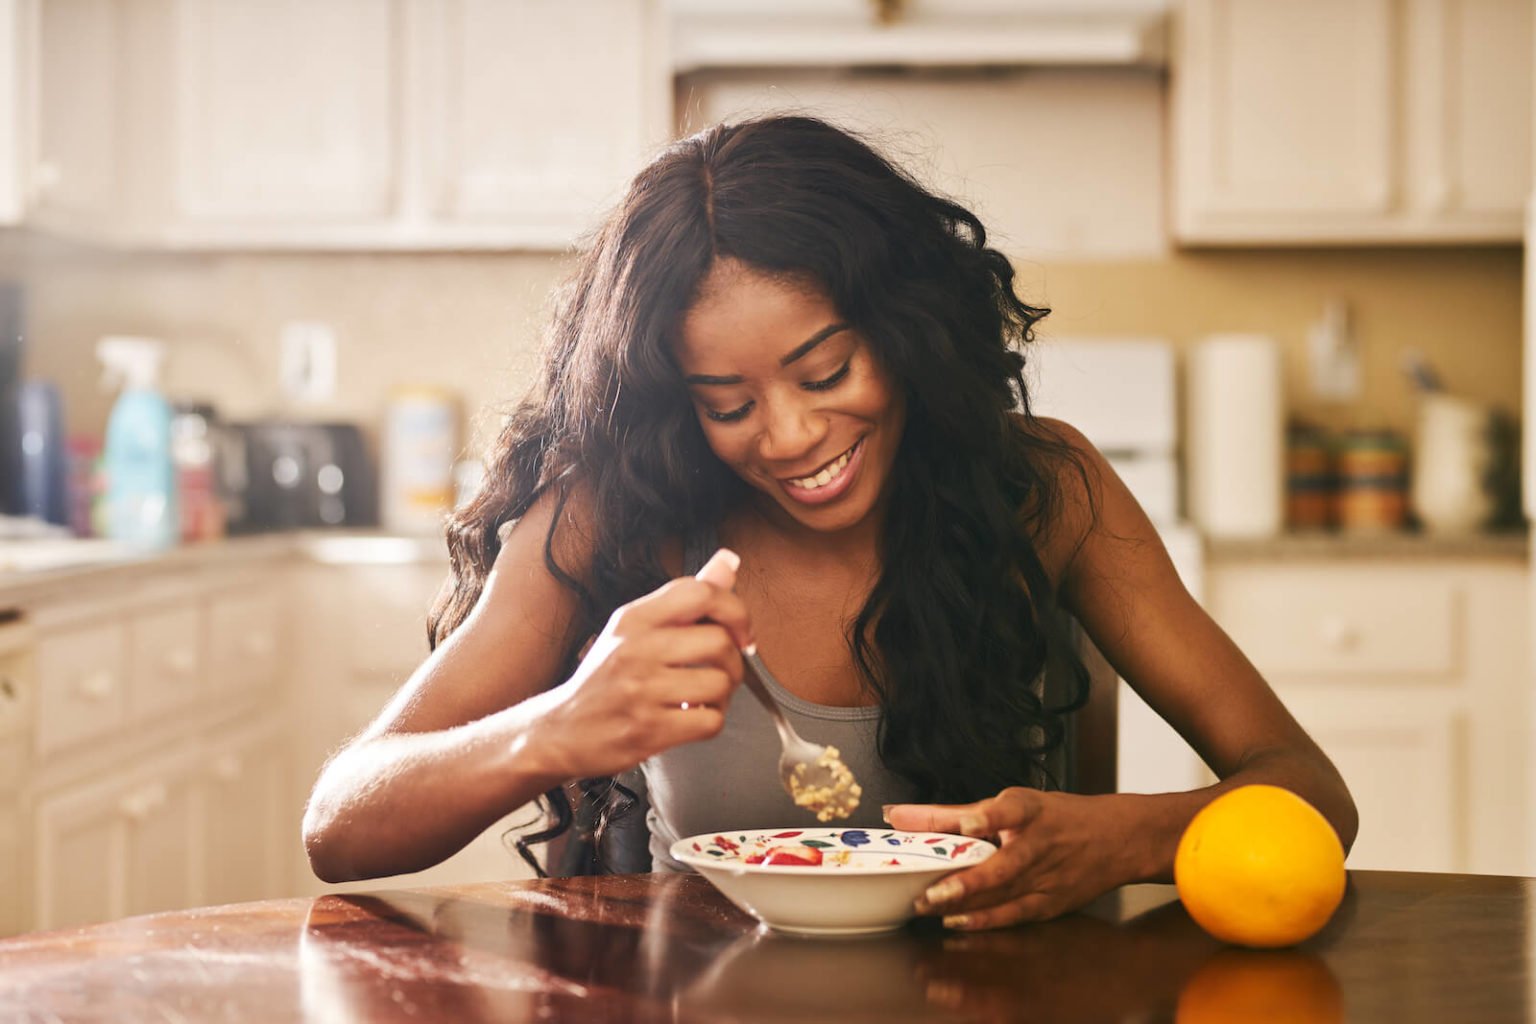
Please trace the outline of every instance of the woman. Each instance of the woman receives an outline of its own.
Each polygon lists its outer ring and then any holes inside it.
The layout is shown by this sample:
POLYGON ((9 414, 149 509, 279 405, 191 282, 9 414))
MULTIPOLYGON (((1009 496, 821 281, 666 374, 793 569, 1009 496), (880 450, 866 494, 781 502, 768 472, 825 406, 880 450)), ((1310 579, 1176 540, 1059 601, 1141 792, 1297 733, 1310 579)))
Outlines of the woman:
POLYGON ((555 317, 540 386, 501 433, 484 493, 450 523, 453 576, 430 619, 435 650, 372 725, 331 761, 317 783, 304 823, 312 865, 333 881, 417 870, 447 857, 509 811, 572 780, 608 777, 640 765, 650 789, 654 866, 668 869, 667 840, 705 830, 804 822, 777 784, 772 730, 744 693, 739 648, 755 640, 809 738, 838 745, 866 791, 855 822, 1001 836, 1000 854, 934 888, 920 908, 959 928, 989 927, 1059 915, 1124 882, 1169 878, 1178 837, 1195 812, 1224 790, 1260 781, 1293 789, 1325 813, 1347 845, 1357 822, 1342 779, 1230 641, 1186 593, 1146 516, 1099 454, 1072 427, 1030 416, 1021 350, 1043 313, 1014 297, 1011 268, 971 212, 927 192, 854 137, 812 118, 775 117, 715 128, 675 144, 644 170, 585 255, 555 317), (1085 687, 1052 704, 1038 685, 1046 666, 1078 665, 1057 611, 1072 613, 1117 669, 1198 751, 1222 782, 1192 793, 1084 797, 1055 791, 1045 765, 1085 687))

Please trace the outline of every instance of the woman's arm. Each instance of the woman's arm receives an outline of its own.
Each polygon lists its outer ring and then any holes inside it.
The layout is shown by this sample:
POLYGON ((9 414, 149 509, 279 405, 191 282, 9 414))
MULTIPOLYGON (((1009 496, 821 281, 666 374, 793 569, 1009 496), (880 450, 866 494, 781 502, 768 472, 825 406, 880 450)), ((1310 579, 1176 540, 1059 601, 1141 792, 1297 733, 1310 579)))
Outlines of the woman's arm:
POLYGON ((1063 424, 1051 424, 1066 435, 1085 461, 1089 486, 1095 488, 1100 514, 1061 576, 1060 597, 1121 677, 1186 739, 1221 781, 1193 793, 1122 797, 1135 822, 1141 856, 1135 880, 1171 880, 1174 850, 1192 815, 1222 792, 1252 783, 1269 783, 1297 792, 1326 816, 1348 849, 1359 825, 1356 810, 1342 778, 1323 752, 1294 719, 1251 662, 1185 589, 1153 525, 1113 469, 1082 435, 1063 424))
MULTIPOLYGON (((546 496, 509 533, 472 614, 420 666, 374 722, 332 758, 317 780, 304 817, 304 837, 314 871, 329 882, 416 871, 445 859, 503 816, 565 780, 621 772, 661 749, 716 734, 724 719, 719 711, 742 672, 737 648, 747 635, 745 608, 729 589, 731 580, 677 580, 616 612, 569 681, 556 679, 577 617, 577 597, 547 571, 543 550, 555 502, 546 496)), ((572 538, 559 555, 562 566, 583 567, 588 556, 572 538)), ((581 538, 579 526, 556 536, 581 538)))
POLYGON ((966 916, 956 926, 984 927, 1063 914, 1115 886, 1137 881, 1170 881, 1177 844, 1193 815, 1222 792, 1251 783, 1268 783, 1292 790, 1323 812, 1348 848, 1358 827, 1355 807, 1337 770, 1285 708, 1251 663, 1186 591, 1151 522, 1106 461, 1080 433, 1062 423, 1042 424, 1078 451, 1084 473, 1064 463, 1058 475, 1063 490, 1061 515, 1041 546, 1047 569, 1058 582, 1060 597, 1118 673, 1189 742, 1222 781, 1193 792, 1150 795, 1126 794, 1086 797, 1017 788, 973 805, 950 808, 897 807, 889 816, 892 825, 1004 836, 1004 850, 983 864, 946 880, 956 884, 929 896, 931 912, 966 916))

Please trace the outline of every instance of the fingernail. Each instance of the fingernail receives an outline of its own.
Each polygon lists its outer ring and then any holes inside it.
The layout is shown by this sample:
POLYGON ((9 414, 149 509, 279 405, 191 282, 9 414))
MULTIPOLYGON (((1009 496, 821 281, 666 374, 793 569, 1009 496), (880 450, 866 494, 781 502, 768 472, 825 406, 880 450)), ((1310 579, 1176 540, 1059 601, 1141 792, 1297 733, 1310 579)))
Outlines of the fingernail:
POLYGON ((943 925, 948 928, 955 929, 964 929, 970 926, 970 919, 969 915, 961 914, 956 915, 950 915, 943 918, 943 925))
POLYGON ((924 894, 923 898, 932 906, 949 902, 962 895, 964 890, 963 886, 958 880, 946 879, 934 884, 924 894))
POLYGON ((985 820, 981 817, 976 815, 965 815, 960 818, 958 824, 959 831, 963 834, 973 836, 982 834, 986 826, 985 820))
POLYGON ((913 906, 914 912, 920 915, 925 915, 929 913, 932 908, 926 899, 922 897, 918 897, 914 902, 913 906))
POLYGON ((725 576, 734 577, 740 564, 740 556, 726 548, 719 548, 696 574, 697 578, 724 587, 728 581, 719 577, 725 576))
POLYGON ((886 824, 890 824, 890 814, 892 810, 896 805, 892 804, 883 804, 881 810, 882 820, 886 822, 886 824))

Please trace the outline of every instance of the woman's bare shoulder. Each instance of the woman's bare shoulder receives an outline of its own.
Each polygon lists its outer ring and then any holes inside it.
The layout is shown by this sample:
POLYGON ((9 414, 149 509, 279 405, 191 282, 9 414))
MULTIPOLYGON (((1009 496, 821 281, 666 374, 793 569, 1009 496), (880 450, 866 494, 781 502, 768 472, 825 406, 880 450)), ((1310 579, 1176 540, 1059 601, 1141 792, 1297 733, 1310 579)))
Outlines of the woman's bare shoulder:
POLYGON ((1040 556, 1050 578, 1058 583, 1098 521, 1106 494, 1105 460, 1092 443, 1076 428, 1059 419, 1016 415, 1014 421, 1019 433, 1028 440, 1028 456, 1051 492, 1051 500, 1043 502, 1037 497, 1022 511, 1031 523, 1040 556))

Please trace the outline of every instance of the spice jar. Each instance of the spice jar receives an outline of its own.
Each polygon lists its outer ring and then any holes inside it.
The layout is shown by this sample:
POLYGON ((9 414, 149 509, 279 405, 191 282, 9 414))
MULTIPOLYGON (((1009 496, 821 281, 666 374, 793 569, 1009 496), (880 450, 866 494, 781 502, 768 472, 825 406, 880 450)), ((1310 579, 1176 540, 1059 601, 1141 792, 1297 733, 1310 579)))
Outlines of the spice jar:
POLYGON ((1366 533, 1400 530, 1407 524, 1408 473, 1407 446, 1403 436, 1391 430, 1357 430, 1346 433, 1340 441, 1336 457, 1337 485, 1336 520, 1342 531, 1366 533))
POLYGON ((1326 432, 1313 427, 1295 426, 1288 431, 1286 458, 1286 521, 1289 529, 1300 531, 1328 529, 1334 521, 1336 483, 1332 440, 1326 432))

